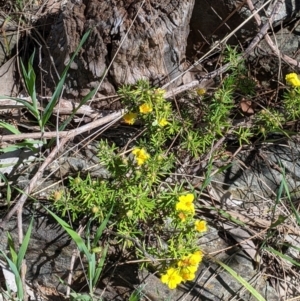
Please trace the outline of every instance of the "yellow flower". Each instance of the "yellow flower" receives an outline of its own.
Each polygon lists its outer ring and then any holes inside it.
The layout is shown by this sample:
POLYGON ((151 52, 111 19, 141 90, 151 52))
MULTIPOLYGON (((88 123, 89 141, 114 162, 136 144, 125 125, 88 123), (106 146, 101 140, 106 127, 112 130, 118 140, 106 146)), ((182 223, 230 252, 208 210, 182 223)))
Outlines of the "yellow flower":
POLYGON ((191 265, 198 265, 202 260, 203 256, 203 252, 200 250, 195 252, 190 256, 189 261, 191 265))
POLYGON ((202 220, 197 220, 195 223, 195 230, 199 232, 206 232, 207 230, 207 225, 206 221, 202 220))
POLYGON ((158 122, 159 126, 163 127, 169 124, 169 122, 164 118, 163 118, 158 122))
POLYGON ((60 190, 58 190, 54 192, 53 197, 53 198, 55 202, 61 200, 63 195, 63 192, 60 190))
POLYGON ((156 96, 163 97, 164 97, 165 92, 166 91, 160 88, 159 88, 155 90, 154 89, 154 93, 156 96))
POLYGON ((169 268, 166 273, 167 274, 162 275, 161 278, 162 283, 167 284, 170 289, 175 289, 180 282, 182 282, 183 279, 179 273, 179 271, 178 270, 173 268, 169 268))
POLYGON ((190 256, 191 258, 192 254, 185 256, 180 260, 179 260, 177 264, 178 264, 178 267, 182 268, 191 266, 195 266, 197 265, 192 265, 190 261, 190 256))
POLYGON ((139 107, 140 113, 145 114, 152 112, 152 108, 149 104, 145 103, 140 106, 139 107))
POLYGON ((143 165, 147 159, 148 160, 150 157, 150 155, 142 148, 143 149, 137 148, 135 148, 132 152, 135 156, 136 161, 137 159, 137 164, 139 165, 143 165))
POLYGON ((193 202, 194 200, 194 195, 190 193, 188 193, 188 194, 180 196, 179 199, 180 202, 193 202))
POLYGON ((137 113, 129 112, 130 113, 125 114, 123 118, 124 122, 131 125, 134 124, 135 121, 137 117, 137 113))
POLYGON ((202 260, 203 256, 202 250, 201 252, 200 250, 193 253, 183 257, 182 259, 178 261, 178 267, 180 267, 181 268, 194 266, 197 267, 202 260))
POLYGON ((187 217, 185 213, 181 212, 178 214, 178 217, 182 220, 180 221, 185 222, 187 217))
POLYGON ((187 266, 182 268, 181 267, 179 274, 180 272, 180 275, 183 279, 184 280, 186 281, 187 280, 191 281, 192 280, 195 278, 195 274, 197 270, 197 266, 187 266))
POLYGON ((200 96, 202 96, 206 94, 206 89, 204 88, 200 88, 196 90, 197 94, 200 96))
POLYGON ((179 201, 176 205, 176 211, 181 211, 194 213, 195 211, 194 205, 193 203, 194 199, 194 195, 192 194, 187 194, 179 197, 179 201))
POLYGON ((289 73, 291 74, 287 74, 285 78, 287 83, 287 84, 291 85, 295 87, 299 87, 300 85, 300 80, 297 74, 295 73, 289 73))
POLYGON ((154 89, 152 99, 155 103, 160 104, 164 102, 165 101, 164 96, 165 94, 165 90, 159 88, 155 90, 154 89))

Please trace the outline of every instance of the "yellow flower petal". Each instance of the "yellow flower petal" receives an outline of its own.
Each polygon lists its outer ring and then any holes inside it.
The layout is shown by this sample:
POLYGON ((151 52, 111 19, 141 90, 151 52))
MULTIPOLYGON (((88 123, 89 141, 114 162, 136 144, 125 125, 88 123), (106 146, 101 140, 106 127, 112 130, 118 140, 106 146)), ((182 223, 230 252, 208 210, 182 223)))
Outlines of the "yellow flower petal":
POLYGON ((161 278, 162 283, 167 284, 170 289, 175 289, 180 282, 182 282, 183 279, 179 273, 179 272, 177 269, 173 268, 169 268, 166 273, 167 274, 162 275, 161 278))
POLYGON ((181 212, 178 214, 178 217, 182 220, 180 221, 185 222, 187 217, 185 213, 181 212))
POLYGON ((152 112, 152 108, 149 104, 145 103, 140 106, 139 107, 140 113, 145 114, 152 112))
POLYGON ((163 127, 169 124, 169 122, 164 118, 163 118, 158 122, 159 126, 163 127))
POLYGON ((203 252, 200 250, 195 252, 190 256, 189 261, 191 265, 198 265, 202 260, 203 256, 203 252))
POLYGON ((189 202, 178 202, 176 205, 176 211, 181 211, 194 214, 195 212, 195 208, 193 203, 189 202))
POLYGON ((180 276, 184 279, 182 280, 188 281, 186 280, 190 281, 194 279, 195 278, 195 274, 197 270, 197 266, 186 266, 188 267, 184 267, 180 269, 180 276))
POLYGON ((197 94, 201 96, 205 95, 206 93, 206 89, 204 88, 200 88, 196 90, 197 94))
POLYGON ((202 260, 203 256, 203 254, 201 250, 200 250, 193 253, 183 257, 182 259, 178 261, 178 267, 182 268, 186 268, 187 267, 191 268, 191 266, 195 266, 197 270, 197 267, 202 260))
POLYGON ((134 124, 135 121, 137 117, 137 113, 129 112, 130 113, 125 114, 123 118, 124 122, 131 125, 134 124))
POLYGON ((194 195, 190 193, 189 194, 183 195, 179 197, 179 201, 185 202, 183 201, 189 202, 193 202, 194 200, 194 195))
POLYGON ((194 274, 192 273, 185 273, 181 274, 181 275, 184 281, 190 281, 194 279, 195 277, 195 272, 194 274))
POLYGON ((299 87, 300 85, 300 81, 299 76, 295 73, 289 73, 291 74, 287 74, 285 78, 287 83, 288 84, 295 87, 299 87))
POLYGON ((143 165, 145 162, 146 161, 150 158, 150 155, 142 148, 143 149, 137 148, 135 148, 132 152, 135 156, 135 158, 137 162, 138 165, 143 165))
POLYGON ((202 220, 197 220, 195 223, 195 230, 199 232, 206 232, 207 230, 207 225, 206 221, 202 220))
POLYGON ((195 208, 193 203, 194 199, 194 195, 192 194, 187 194, 179 197, 179 201, 176 205, 176 211, 180 211, 187 212, 194 214, 195 212, 195 208))

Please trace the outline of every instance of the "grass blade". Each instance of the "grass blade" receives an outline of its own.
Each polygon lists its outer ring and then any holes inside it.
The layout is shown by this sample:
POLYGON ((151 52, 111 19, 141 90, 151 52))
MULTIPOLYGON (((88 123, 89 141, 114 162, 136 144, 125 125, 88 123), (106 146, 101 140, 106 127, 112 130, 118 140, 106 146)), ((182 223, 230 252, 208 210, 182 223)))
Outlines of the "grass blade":
POLYGON ((264 249, 288 261, 294 265, 300 267, 300 263, 295 260, 289 256, 285 255, 278 251, 270 247, 268 247, 264 248, 264 249))
POLYGON ((80 42, 69 62, 65 68, 63 72, 55 90, 47 106, 46 107, 42 116, 42 122, 43 126, 47 123, 52 114, 54 108, 61 94, 64 85, 68 70, 69 70, 70 66, 74 60, 82 46, 86 41, 90 33, 91 29, 85 33, 80 42))
POLYGON ((93 282, 93 287, 95 287, 96 286, 102 271, 103 270, 104 262, 105 261, 108 250, 108 243, 104 248, 101 255, 101 258, 98 264, 97 265, 97 266, 94 277, 93 282))
POLYGON ((93 247, 96 247, 97 246, 97 242, 98 242, 104 230, 105 229, 112 212, 114 206, 112 206, 109 213, 108 214, 101 224, 99 228, 97 229, 93 242, 93 247))
POLYGON ((9 253, 11 257, 13 263, 16 264, 17 264, 17 260, 18 256, 17 257, 16 249, 14 243, 14 242, 10 233, 8 231, 7 235, 8 239, 9 253))
POLYGON ((282 170, 282 181, 283 187, 287 196, 288 199, 293 212, 296 218, 298 225, 300 225, 300 216, 298 211, 295 207, 293 203, 289 189, 288 184, 286 180, 285 170, 280 160, 279 165, 281 166, 282 170))
POLYGON ((50 215, 57 221, 70 236, 76 244, 80 252, 83 252, 89 261, 91 260, 91 255, 88 250, 85 244, 84 243, 83 239, 79 236, 77 232, 72 229, 68 224, 51 211, 49 209, 45 208, 50 215))
MULTIPOLYGON (((7 189, 6 197, 7 205, 10 206, 11 197, 12 193, 10 184, 8 180, 5 175, 1 172, 0 173, 0 181, 1 183, 1 179, 6 185, 7 189)), ((2 167, 2 164, 0 164, 0 167, 2 167)), ((8 164, 9 166, 12 164, 8 164)), ((1 153, 1 149, 0 151, 1 153)))
POLYGON ((266 301, 257 290, 250 285, 244 278, 239 275, 232 269, 228 266, 222 262, 214 258, 213 257, 213 261, 220 265, 223 268, 234 278, 244 286, 258 301, 266 301))
POLYGON ((38 120, 40 118, 38 110, 29 102, 25 100, 19 98, 13 97, 4 96, 0 96, 0 99, 8 99, 13 100, 19 103, 20 103, 25 106, 32 115, 38 120))
POLYGON ((36 84, 36 75, 33 68, 33 62, 35 54, 35 50, 34 50, 28 61, 28 67, 26 71, 26 69, 22 61, 23 60, 20 60, 21 64, 22 72, 27 90, 31 98, 33 103, 33 107, 34 107, 36 111, 38 107, 37 103, 36 92, 35 82, 36 84))
POLYGON ((94 280, 96 265, 96 254, 94 253, 92 253, 90 257, 90 259, 88 263, 88 277, 90 292, 91 295, 92 293, 94 280))
POLYGON ((32 218, 25 236, 24 238, 21 246, 18 253, 17 263, 16 265, 20 273, 22 262, 25 256, 29 242, 31 234, 33 223, 33 218, 32 218))
POLYGON ((39 149, 39 145, 43 145, 43 142, 40 140, 33 140, 25 139, 25 141, 6 146, 4 148, 0 148, 0 152, 2 153, 6 153, 11 152, 16 150, 21 149, 25 147, 29 149, 34 152, 35 152, 39 149))
POLYGON ((5 122, 0 121, 0 127, 4 128, 14 134, 21 134, 21 132, 14 126, 5 122))
POLYGON ((79 104, 73 111, 71 115, 66 119, 60 127, 59 130, 61 131, 65 129, 65 128, 73 118, 77 112, 82 106, 86 104, 86 102, 92 98, 95 94, 98 88, 99 87, 96 87, 85 96, 79 104))
POLYGON ((18 270, 17 267, 8 257, 1 249, 0 252, 3 255, 15 277, 15 280, 17 288, 17 292, 19 300, 23 300, 24 294, 21 278, 18 270))

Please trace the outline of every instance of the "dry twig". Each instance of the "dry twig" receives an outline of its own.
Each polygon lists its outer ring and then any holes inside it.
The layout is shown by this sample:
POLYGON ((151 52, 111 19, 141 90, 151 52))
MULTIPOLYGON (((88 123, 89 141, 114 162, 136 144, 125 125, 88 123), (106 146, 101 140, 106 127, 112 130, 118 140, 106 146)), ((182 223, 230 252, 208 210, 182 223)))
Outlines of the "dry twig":
MULTIPOLYGON (((299 63, 295 60, 285 55, 280 53, 267 33, 273 21, 275 16, 278 12, 283 4, 283 0, 278 0, 275 5, 268 21, 261 28, 258 34, 255 36, 250 44, 244 52, 243 56, 240 58, 241 60, 247 57, 254 49, 261 40, 265 37, 271 48, 278 56, 281 55, 282 59, 291 64, 299 67, 299 63)), ((166 93, 166 98, 170 98, 178 94, 190 89, 194 88, 198 86, 202 87, 206 87, 207 83, 217 76, 227 71, 230 66, 230 62, 211 72, 204 76, 199 80, 194 81, 185 85, 172 89, 166 93)), ((261 20, 258 14, 259 10, 255 10, 252 16, 255 18, 259 25, 261 24, 261 20)), ((195 66, 199 64, 204 58, 198 61, 187 70, 181 74, 181 76, 195 66)), ((254 7, 251 0, 246 1, 252 11, 254 7)), ((228 40, 228 36, 219 43, 225 42, 228 40)), ((167 84, 162 88, 166 88, 169 84, 167 84)), ((263 8, 261 6, 260 10, 263 8)))
MULTIPOLYGON (((17 201, 15 205, 0 223, 0 228, 4 228, 7 221, 18 211, 18 218, 19 238, 22 242, 23 237, 22 228, 22 209, 25 202, 35 186, 37 181, 42 177, 44 171, 49 164, 53 161, 56 156, 58 152, 68 140, 81 133, 85 132, 102 125, 114 120, 118 120, 124 114, 124 110, 121 110, 91 123, 78 128, 74 130, 61 132, 65 134, 61 136, 63 138, 60 142, 52 151, 40 167, 37 172, 31 180, 29 184, 25 189, 23 194, 21 196, 17 201)), ((55 137, 54 135, 49 138, 55 137)), ((42 134, 38 133, 40 136, 42 134)), ((57 134, 56 132, 53 133, 57 134)))
MULTIPOLYGON (((265 24, 264 28, 265 29, 260 31, 261 34, 264 34, 264 38, 273 52, 279 57, 288 63, 297 67, 299 67, 300 66, 300 62, 280 52, 280 51, 276 46, 267 32, 267 31, 272 23, 275 15, 279 12, 281 7, 283 4, 283 0, 278 0, 280 1, 277 1, 274 7, 268 23, 265 24)), ((249 8, 252 12, 256 11, 254 6, 252 2, 252 0, 247 0, 247 3, 249 8)), ((259 14, 255 14, 254 17, 256 21, 258 26, 260 26, 262 22, 260 17, 259 14)))
POLYGON ((114 120, 116 120, 122 117, 125 111, 126 110, 120 110, 90 123, 77 128, 72 130, 66 131, 57 132, 57 131, 41 133, 41 132, 34 133, 30 133, 15 135, 6 135, 0 136, 0 143, 6 141, 13 141, 27 139, 49 139, 57 137, 70 139, 78 135, 96 128, 110 122, 114 120))

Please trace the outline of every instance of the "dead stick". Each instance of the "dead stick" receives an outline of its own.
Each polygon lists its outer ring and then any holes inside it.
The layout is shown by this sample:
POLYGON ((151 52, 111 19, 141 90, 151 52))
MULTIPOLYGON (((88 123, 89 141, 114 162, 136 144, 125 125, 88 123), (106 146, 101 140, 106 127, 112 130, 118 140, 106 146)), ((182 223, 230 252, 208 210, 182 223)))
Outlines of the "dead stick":
MULTIPOLYGON (((56 146, 40 167, 34 176, 31 180, 29 184, 25 189, 21 196, 18 200, 15 205, 9 212, 1 222, 0 224, 0 228, 4 228, 5 223, 18 211, 18 221, 20 221, 20 217, 22 212, 22 208, 29 195, 35 186, 37 181, 41 178, 45 169, 52 161, 56 156, 59 150, 70 138, 66 137, 60 141, 59 145, 56 146)), ((23 236, 19 228, 19 237, 20 241, 23 236)), ((22 224, 21 227, 22 229, 22 224)))
POLYGON ((26 139, 49 139, 57 137, 62 138, 69 138, 75 137, 75 136, 93 129, 102 125, 108 123, 121 117, 125 112, 125 110, 121 110, 113 113, 100 119, 98 119, 90 123, 72 130, 66 131, 57 132, 57 131, 41 133, 42 132, 14 135, 6 135, 0 136, 0 142, 9 141, 21 140, 26 139))
MULTIPOLYGON (((124 114, 124 110, 111 114, 105 117, 95 121, 87 125, 81 127, 75 130, 69 131, 69 135, 64 136, 60 142, 52 151, 40 167, 37 172, 31 180, 29 184, 25 189, 24 192, 14 206, 0 223, 0 228, 4 228, 5 223, 18 211, 18 216, 21 220, 22 209, 25 202, 27 198, 35 186, 38 179, 42 178, 43 173, 46 167, 51 163, 53 159, 55 159, 56 155, 61 147, 71 138, 76 135, 92 129, 119 118, 124 114)), ((23 237, 22 232, 21 235, 20 237, 23 237)))
MULTIPOLYGON (((271 49, 276 55, 277 56, 282 58, 283 60, 292 65, 299 67, 300 63, 296 60, 282 53, 281 52, 276 46, 268 33, 265 30, 265 33, 264 38, 271 49)), ((270 17, 270 21, 266 24, 271 24, 273 20, 275 15, 277 14, 280 9, 282 4, 283 4, 282 0, 279 0, 274 7, 270 17)), ((251 12, 255 11, 255 8, 251 0, 247 0, 247 2, 248 6, 251 11, 251 12)), ((255 18, 257 25, 260 26, 261 24, 261 19, 259 15, 255 14, 254 18, 255 18)))

